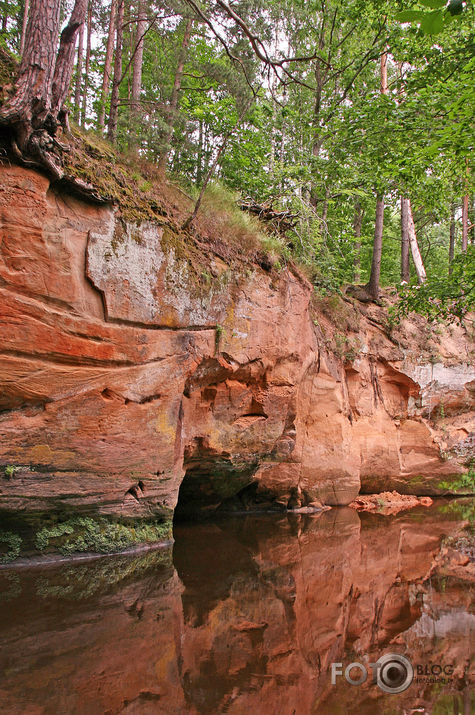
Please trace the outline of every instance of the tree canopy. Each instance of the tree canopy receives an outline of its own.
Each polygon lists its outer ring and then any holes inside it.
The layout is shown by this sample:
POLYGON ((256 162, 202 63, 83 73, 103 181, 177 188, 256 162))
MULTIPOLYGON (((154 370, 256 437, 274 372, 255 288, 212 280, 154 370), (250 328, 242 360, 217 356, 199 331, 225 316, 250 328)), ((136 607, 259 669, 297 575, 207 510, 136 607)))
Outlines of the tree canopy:
MULTIPOLYGON (((403 277, 402 306, 422 310, 431 316, 464 315, 473 305, 473 253, 475 214, 473 168, 474 84, 474 11, 472 3, 458 0, 423 0, 392 3, 381 0, 237 0, 232 3, 221 0, 59 0, 0 2, 1 44, 20 64, 19 83, 22 76, 33 82, 27 67, 31 41, 40 21, 34 14, 55 16, 48 51, 50 55, 49 92, 21 104, 13 90, 4 90, 0 126, 15 126, 11 145, 18 161, 42 160, 62 142, 56 126, 67 128, 68 111, 84 131, 106 136, 121 150, 156 163, 190 190, 198 192, 211 180, 240 195, 240 203, 285 212, 294 218, 284 231, 274 232, 284 258, 301 262, 319 291, 339 289, 345 283, 368 281, 376 244, 375 219, 379 215, 382 242, 379 285, 399 285, 403 277), (11 113, 15 100, 20 112, 30 112, 30 130, 17 131, 19 118, 11 113), (401 209, 409 206, 409 220, 401 224, 401 209), (58 90, 58 76, 66 89, 58 90)), ((50 172, 60 171, 60 158, 48 159, 50 172)))

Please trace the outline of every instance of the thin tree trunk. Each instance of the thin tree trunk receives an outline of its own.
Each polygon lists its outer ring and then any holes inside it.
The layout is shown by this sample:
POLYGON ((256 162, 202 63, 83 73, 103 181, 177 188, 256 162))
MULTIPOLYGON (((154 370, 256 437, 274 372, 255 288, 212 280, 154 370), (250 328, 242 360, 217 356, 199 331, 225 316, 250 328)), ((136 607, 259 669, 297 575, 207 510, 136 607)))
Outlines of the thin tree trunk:
MULTIPOLYGON (((28 19, 29 13, 29 4, 30 4, 29 0, 25 0, 23 18, 21 36, 20 46, 19 53, 21 57, 24 51, 25 43, 25 39, 28 19)), ((4 19, 5 26, 4 26, 3 30, 6 31, 6 22, 9 15, 5 14, 4 19)))
POLYGON ((412 257, 416 272, 419 284, 425 283, 426 278, 426 274, 416 235, 415 227, 410 200, 408 198, 408 217, 409 239, 412 257))
POLYGON ((82 24, 79 30, 78 48, 77 59, 76 80, 74 102, 74 119, 79 123, 80 117, 81 98, 82 76, 84 33, 84 25, 82 24))
POLYGON ((470 242, 473 246, 475 243, 475 207, 474 196, 472 196, 471 201, 471 207, 468 218, 470 223, 469 229, 470 233, 470 242))
POLYGON ((410 252, 409 229, 409 199, 407 198, 401 197, 401 282, 408 284, 410 280, 410 252))
POLYGON ((463 196, 462 211, 462 245, 461 249, 463 253, 467 253, 468 239, 468 202, 469 198, 467 193, 463 196))
POLYGON ((231 137, 238 128, 249 110, 254 100, 254 97, 248 103, 242 112, 234 126, 231 128, 225 136, 219 148, 216 156, 209 169, 201 189, 192 214, 187 218, 182 227, 182 230, 186 230, 190 228, 197 215, 202 202, 205 190, 217 167, 221 156, 225 150, 228 142, 231 137))
POLYGON ((387 64, 388 56, 386 51, 381 55, 380 66, 380 90, 381 94, 388 94, 387 64))
MULTIPOLYGON (((379 300, 379 286, 381 265, 382 249, 382 240, 384 224, 384 195, 377 195, 376 208, 375 227, 373 249, 372 261, 370 278, 367 287, 370 294, 375 300, 379 300)), ((382 94, 388 94, 387 69, 387 51, 381 55, 380 68, 380 90, 382 94)))
POLYGON ((170 143, 173 136, 180 91, 182 78, 193 24, 193 19, 188 19, 185 26, 183 38, 180 50, 178 62, 175 74, 174 83, 168 109, 169 117, 168 116, 169 127, 164 139, 165 145, 158 164, 158 169, 160 173, 164 174, 168 161, 170 150, 170 143))
POLYGON ((196 182, 198 186, 201 181, 203 170, 202 171, 203 158, 204 144, 203 125, 203 121, 204 120, 200 119, 199 123, 198 146, 197 161, 196 182))
MULTIPOLYGON (((280 145, 280 161, 283 166, 284 159, 286 139, 286 135, 287 125, 284 117, 282 114, 281 140, 280 145)), ((284 181, 284 175, 281 171, 281 191, 283 194, 285 190, 284 181)), ((286 94, 284 87, 283 98, 283 102, 284 104, 286 94)))
POLYGON ((118 115, 119 97, 119 87, 122 77, 122 57, 123 35, 124 9, 124 0, 118 0, 116 20, 116 45, 115 52, 114 73, 111 98, 110 112, 108 126, 108 136, 110 141, 114 143, 116 139, 118 115))
POLYGON ((452 272, 452 264, 454 259, 455 253, 455 236, 456 232, 455 215, 455 206, 452 202, 450 210, 450 217, 449 240, 449 276, 452 272))
POLYGON ((87 4, 87 0, 76 0, 70 19, 67 25, 63 30, 61 34, 60 44, 56 61, 52 85, 52 112, 53 116, 57 116, 60 112, 64 112, 64 106, 69 93, 74 60, 76 36, 85 19, 87 4))
MULTIPOLYGON (((319 59, 315 60, 315 96, 313 114, 314 137, 312 147, 312 155, 317 159, 319 158, 323 143, 320 133, 321 128, 320 124, 322 104, 323 90, 326 82, 327 70, 322 71, 319 59)), ((325 46, 325 4, 322 3, 322 15, 318 44, 319 53, 322 54, 325 46)), ((310 194, 310 204, 316 211, 318 204, 318 199, 315 186, 312 183, 310 194)))
POLYGON ((147 18, 145 8, 144 0, 139 0, 138 5, 138 17, 135 40, 135 44, 133 62, 133 69, 131 95, 131 130, 129 134, 129 149, 136 151, 138 146, 139 123, 140 111, 140 97, 142 85, 142 72, 143 62, 144 40, 147 24, 147 18))
POLYGON ((356 199, 355 206, 355 210, 354 214, 353 227, 355 239, 354 271, 354 282, 358 284, 361 279, 361 236, 363 217, 363 210, 360 201, 356 199))
MULTIPOLYGON (((8 21, 9 15, 8 17, 8 12, 5 11, 5 12, 2 17, 2 34, 6 34, 8 27, 8 21)), ((23 32, 22 35, 22 39, 23 41, 24 34, 23 32)), ((25 16, 24 18, 24 23, 25 21, 25 16)))
POLYGON ((382 241, 384 222, 384 196, 378 196, 376 203, 375 231, 374 236, 372 261, 370 279, 367 287, 370 294, 375 300, 379 300, 379 289, 382 249, 382 241))
POLYGON ((98 120, 98 125, 103 131, 105 127, 105 110, 107 98, 109 91, 114 45, 115 29, 117 10, 117 0, 112 0, 110 14, 109 29, 107 42, 102 85, 101 94, 101 99, 98 120))
POLYGON ((84 127, 86 123, 87 109, 87 102, 89 81, 89 77, 91 54, 92 21, 92 0, 89 1, 87 16, 87 28, 86 51, 85 70, 84 89, 82 105, 81 124, 84 127))

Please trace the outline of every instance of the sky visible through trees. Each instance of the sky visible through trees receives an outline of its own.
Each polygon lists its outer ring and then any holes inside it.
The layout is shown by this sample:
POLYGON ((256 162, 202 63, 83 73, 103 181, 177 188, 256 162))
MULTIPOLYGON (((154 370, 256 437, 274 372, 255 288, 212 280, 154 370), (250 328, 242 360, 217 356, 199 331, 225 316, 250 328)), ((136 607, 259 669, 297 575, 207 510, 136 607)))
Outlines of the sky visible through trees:
MULTIPOLYGON (((343 283, 362 282, 377 300, 380 285, 412 284, 419 287, 402 293, 408 309, 420 304, 427 313, 462 312, 473 303, 475 220, 473 154, 475 93, 474 10, 471 2, 435 0, 388 2, 377 0, 236 0, 171 0, 162 3, 149 0, 50 0, 41 4, 36 0, 0 1, 1 45, 17 58, 26 60, 34 13, 59 12, 59 26, 51 25, 55 39, 49 46, 50 64, 65 83, 70 121, 109 139, 120 151, 148 159, 197 196, 210 179, 243 200, 295 216, 292 229, 277 237, 284 255, 304 265, 319 291, 338 289, 343 283), (57 47, 63 47, 62 65, 56 61, 57 47), (70 29, 71 43, 65 42, 65 27, 70 29), (81 18, 73 28, 72 17, 81 18)), ((38 144, 38 115, 33 118, 34 132, 23 131, 15 145, 19 152, 45 156, 45 143, 38 144)), ((55 83, 49 115, 64 113, 55 83)), ((53 135, 44 116, 46 134, 53 135)))

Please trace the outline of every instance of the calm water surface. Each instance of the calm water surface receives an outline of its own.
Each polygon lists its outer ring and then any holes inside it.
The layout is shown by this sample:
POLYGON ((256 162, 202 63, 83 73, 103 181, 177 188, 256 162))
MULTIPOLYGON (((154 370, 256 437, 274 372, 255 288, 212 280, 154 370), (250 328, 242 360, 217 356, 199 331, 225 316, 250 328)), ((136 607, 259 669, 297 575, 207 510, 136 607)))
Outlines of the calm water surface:
POLYGON ((433 568, 443 539, 461 528, 461 515, 435 507, 389 517, 356 513, 350 509, 334 509, 319 516, 273 515, 237 517, 211 523, 176 526, 174 549, 111 557, 90 562, 0 571, 0 712, 5 713, 97 714, 102 713, 241 713, 297 715, 312 713, 470 713, 469 665, 474 637, 473 592, 468 581, 433 568), (351 686, 341 676, 331 685, 330 663, 374 662, 385 653, 403 654, 427 673, 434 664, 454 673, 446 681, 432 682, 424 675, 401 694, 386 694, 369 678, 362 686, 351 686))

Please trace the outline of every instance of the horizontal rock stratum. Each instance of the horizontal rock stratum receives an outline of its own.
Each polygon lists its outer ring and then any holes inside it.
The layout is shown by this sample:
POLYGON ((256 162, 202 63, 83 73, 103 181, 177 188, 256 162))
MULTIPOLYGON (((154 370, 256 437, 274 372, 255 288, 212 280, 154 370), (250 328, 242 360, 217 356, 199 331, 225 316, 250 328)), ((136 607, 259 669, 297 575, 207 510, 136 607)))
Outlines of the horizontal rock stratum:
POLYGON ((432 335, 422 319, 408 320, 389 338, 384 328, 384 309, 338 299, 332 312, 317 301, 312 286, 292 267, 267 272, 253 263, 228 264, 200 244, 205 277, 203 281, 186 250, 186 240, 166 224, 126 224, 114 207, 89 205, 67 195, 53 192, 46 177, 19 167, 0 167, 0 466, 0 509, 27 512, 83 510, 126 516, 172 513, 180 496, 179 512, 211 511, 220 506, 297 508, 316 502, 334 505, 350 503, 360 491, 396 489, 401 493, 435 494, 445 490, 439 486, 466 471, 474 441, 473 407, 475 378, 467 335, 462 326, 452 326, 440 337, 432 335), (349 326, 338 329, 341 310, 353 316, 349 326))

